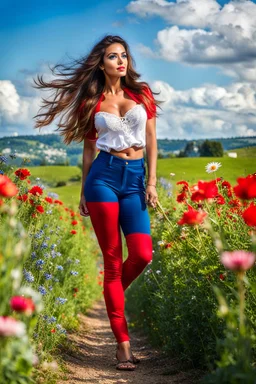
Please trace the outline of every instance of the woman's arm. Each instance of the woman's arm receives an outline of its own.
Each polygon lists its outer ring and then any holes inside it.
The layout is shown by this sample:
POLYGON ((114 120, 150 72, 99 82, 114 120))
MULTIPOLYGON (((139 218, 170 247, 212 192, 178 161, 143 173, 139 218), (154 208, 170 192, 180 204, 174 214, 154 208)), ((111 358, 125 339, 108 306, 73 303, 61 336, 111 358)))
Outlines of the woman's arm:
POLYGON ((82 158, 82 176, 81 195, 81 199, 84 195, 84 187, 85 181, 91 167, 93 161, 96 156, 97 152, 96 141, 89 140, 85 138, 84 141, 83 153, 82 158))
POLYGON ((157 157, 157 149, 156 128, 156 117, 147 120, 146 127, 146 151, 148 167, 148 179, 147 183, 150 184, 156 185, 157 177, 156 178, 157 157))
POLYGON ((147 203, 151 205, 155 208, 157 203, 158 197, 156 190, 156 185, 157 179, 156 175, 157 161, 157 150, 156 127, 156 117, 151 117, 153 118, 148 119, 146 125, 146 152, 148 168, 148 176, 145 199, 147 203))

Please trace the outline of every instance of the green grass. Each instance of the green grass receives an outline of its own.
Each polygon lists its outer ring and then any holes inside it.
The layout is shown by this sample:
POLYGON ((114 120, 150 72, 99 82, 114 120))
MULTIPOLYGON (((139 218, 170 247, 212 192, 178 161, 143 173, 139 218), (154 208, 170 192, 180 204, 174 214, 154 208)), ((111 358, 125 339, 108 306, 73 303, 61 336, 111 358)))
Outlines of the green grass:
POLYGON ((157 172, 158 180, 161 176, 166 178, 170 181, 176 182, 180 180, 185 180, 191 183, 197 182, 199 180, 210 180, 214 178, 214 173, 209 174, 205 171, 205 167, 208 163, 214 161, 219 162, 223 165, 216 172, 216 177, 222 177, 227 180, 232 184, 236 184, 236 180, 239 176, 244 177, 256 171, 256 165, 255 158, 231 158, 227 157, 217 158, 205 158, 185 158, 163 159, 158 159, 157 172), (170 176, 170 172, 175 173, 175 176, 170 176))
POLYGON ((50 183, 58 181, 65 181, 67 182, 71 177, 75 177, 76 176, 81 175, 81 170, 76 166, 38 166, 34 167, 30 167, 29 169, 33 178, 35 178, 40 177, 42 181, 50 182, 50 183))
POLYGON ((238 157, 245 157, 249 158, 256 157, 256 146, 254 147, 247 147, 235 149, 233 149, 226 152, 236 152, 238 157))

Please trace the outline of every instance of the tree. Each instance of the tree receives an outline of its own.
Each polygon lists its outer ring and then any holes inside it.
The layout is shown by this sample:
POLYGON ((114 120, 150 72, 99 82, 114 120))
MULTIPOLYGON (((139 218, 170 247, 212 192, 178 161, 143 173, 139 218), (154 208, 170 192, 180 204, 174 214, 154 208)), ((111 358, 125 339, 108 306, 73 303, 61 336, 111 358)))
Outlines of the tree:
POLYGON ((199 148, 200 157, 223 157, 224 150, 221 142, 215 141, 205 140, 201 145, 199 148))

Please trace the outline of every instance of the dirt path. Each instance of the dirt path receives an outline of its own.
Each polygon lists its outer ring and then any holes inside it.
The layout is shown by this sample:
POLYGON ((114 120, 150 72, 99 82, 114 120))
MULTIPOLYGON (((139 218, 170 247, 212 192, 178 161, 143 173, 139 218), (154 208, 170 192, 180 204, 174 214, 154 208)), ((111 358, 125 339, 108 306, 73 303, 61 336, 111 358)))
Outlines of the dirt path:
POLYGON ((69 371, 64 380, 58 382, 58 384, 79 384, 83 383, 94 384, 119 384, 123 383, 132 384, 164 384, 168 383, 173 384, 190 384, 199 383, 200 379, 203 375, 199 370, 192 369, 188 370, 180 369, 179 360, 168 358, 159 351, 149 345, 145 337, 139 333, 134 331, 130 332, 132 352, 142 361, 136 367, 135 371, 122 371, 116 370, 116 360, 115 355, 116 343, 110 327, 105 307, 104 298, 93 306, 88 312, 86 316, 80 315, 80 331, 68 336, 75 346, 74 351, 63 356, 65 360, 69 371))

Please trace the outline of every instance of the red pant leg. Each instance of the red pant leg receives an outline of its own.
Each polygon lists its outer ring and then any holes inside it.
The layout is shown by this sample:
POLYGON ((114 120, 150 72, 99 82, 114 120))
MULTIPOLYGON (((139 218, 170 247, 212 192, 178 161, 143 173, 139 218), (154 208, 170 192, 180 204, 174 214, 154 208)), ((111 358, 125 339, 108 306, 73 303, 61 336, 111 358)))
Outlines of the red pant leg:
POLYGON ((137 278, 144 269, 152 259, 153 246, 152 245, 152 238, 150 234, 137 233, 133 233, 125 236, 128 250, 128 256, 126 260, 123 264, 122 279, 122 283, 124 291, 131 283, 135 278, 137 278))
POLYGON ((112 330, 118 343, 130 340, 128 332, 127 322, 124 313, 125 304, 124 293, 121 280, 122 276, 122 267, 123 263, 122 254, 122 245, 119 221, 119 202, 93 202, 87 201, 86 203, 90 216, 93 227, 103 254, 104 266, 104 295, 106 307, 112 330))

